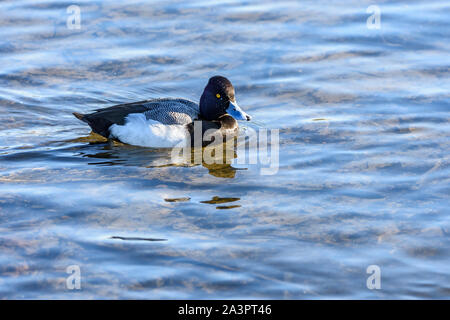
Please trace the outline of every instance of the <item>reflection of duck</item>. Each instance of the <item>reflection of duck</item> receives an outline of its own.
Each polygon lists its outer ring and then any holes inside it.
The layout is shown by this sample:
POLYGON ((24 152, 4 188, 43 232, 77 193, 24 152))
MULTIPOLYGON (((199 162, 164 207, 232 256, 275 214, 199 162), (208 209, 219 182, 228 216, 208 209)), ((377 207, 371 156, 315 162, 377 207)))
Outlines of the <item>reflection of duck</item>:
POLYGON ((231 164, 226 164, 228 163, 222 164, 210 164, 202 163, 203 166, 208 169, 208 173, 213 176, 220 178, 234 178, 236 173, 237 169, 231 166, 231 164))
POLYGON ((223 135, 236 133, 238 128, 237 120, 248 120, 252 119, 236 103, 234 87, 227 78, 220 76, 215 76, 210 79, 202 94, 199 105, 186 99, 176 98, 155 99, 119 105, 97 110, 93 113, 87 114, 73 113, 77 118, 87 123, 93 131, 107 138, 113 138, 128 144, 151 147, 173 147, 186 139, 188 132, 193 140, 194 120, 200 120, 202 131, 202 138, 204 132, 209 129, 218 130, 223 135))
MULTIPOLYGON (((229 141, 223 144, 224 148, 222 154, 214 155, 215 163, 207 163, 204 158, 200 158, 201 162, 196 163, 194 155, 195 149, 191 149, 191 157, 182 158, 174 157, 170 151, 170 149, 142 148, 113 141, 104 145, 105 140, 101 140, 98 135, 91 135, 91 136, 77 139, 76 141, 85 141, 93 143, 92 145, 80 145, 79 154, 83 157, 94 160, 89 165, 110 166, 131 166, 151 168, 174 167, 188 167, 200 165, 207 169, 210 175, 220 178, 234 178, 237 170, 246 170, 244 169, 236 169, 231 164, 237 155, 234 142, 229 141), (227 152, 226 148, 233 148, 232 152, 227 152)), ((198 151, 203 154, 204 148, 198 151)))

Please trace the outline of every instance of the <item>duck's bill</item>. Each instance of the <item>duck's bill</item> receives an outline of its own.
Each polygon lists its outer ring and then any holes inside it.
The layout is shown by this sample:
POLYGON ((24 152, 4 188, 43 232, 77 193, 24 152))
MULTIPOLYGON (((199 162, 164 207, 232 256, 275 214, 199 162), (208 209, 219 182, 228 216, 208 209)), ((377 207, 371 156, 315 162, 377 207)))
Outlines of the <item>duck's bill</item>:
POLYGON ((237 120, 245 120, 250 121, 251 119, 251 117, 247 114, 240 108, 236 102, 234 102, 230 101, 229 106, 226 111, 227 113, 237 120))

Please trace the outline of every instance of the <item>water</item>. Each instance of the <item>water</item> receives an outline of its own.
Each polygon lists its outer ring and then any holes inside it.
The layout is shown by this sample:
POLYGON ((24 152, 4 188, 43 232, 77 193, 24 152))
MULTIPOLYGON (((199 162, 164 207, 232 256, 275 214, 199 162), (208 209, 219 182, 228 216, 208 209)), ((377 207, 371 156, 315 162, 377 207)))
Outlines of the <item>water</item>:
POLYGON ((381 29, 368 29, 366 8, 374 1, 219 1, 212 4, 208 1, 148 2, 76 1, 81 10, 81 30, 67 27, 69 1, 1 1, 0 6, 0 298, 201 298, 276 298, 307 299, 450 298, 449 128, 450 4, 446 1, 377 1, 381 11, 381 29), (89 135, 89 128, 70 114, 155 97, 183 97, 197 101, 210 75, 225 75, 234 83, 239 104, 258 122, 249 128, 280 129, 279 168, 275 175, 261 175, 259 165, 166 165, 170 151, 104 143, 89 135), (381 271, 381 290, 369 290, 366 285, 369 265, 378 265, 381 271), (80 266, 81 290, 70 290, 66 285, 68 266, 80 266))

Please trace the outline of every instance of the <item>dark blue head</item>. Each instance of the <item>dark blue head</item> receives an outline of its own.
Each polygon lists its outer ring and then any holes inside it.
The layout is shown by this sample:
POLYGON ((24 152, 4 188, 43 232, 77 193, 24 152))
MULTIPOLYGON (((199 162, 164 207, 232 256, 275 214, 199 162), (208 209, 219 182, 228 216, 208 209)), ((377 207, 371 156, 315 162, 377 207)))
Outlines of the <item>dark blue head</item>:
POLYGON ((210 78, 208 83, 204 90, 200 100, 200 112, 202 117, 207 120, 217 120, 221 115, 228 114, 237 120, 245 120, 250 121, 251 117, 244 112, 238 105, 236 102, 234 88, 230 81, 226 78, 221 76, 215 76, 210 78))

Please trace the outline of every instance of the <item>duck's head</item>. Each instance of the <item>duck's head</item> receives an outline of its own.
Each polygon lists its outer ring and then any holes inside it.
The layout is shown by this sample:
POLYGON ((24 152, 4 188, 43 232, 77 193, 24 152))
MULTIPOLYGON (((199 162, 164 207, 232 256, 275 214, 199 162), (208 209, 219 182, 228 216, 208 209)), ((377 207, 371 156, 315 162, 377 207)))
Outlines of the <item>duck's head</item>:
POLYGON ((237 120, 245 120, 250 121, 251 117, 242 110, 238 105, 235 98, 235 91, 233 86, 227 78, 220 76, 215 76, 210 78, 205 88, 200 100, 200 112, 202 117, 207 120, 216 120, 223 115, 228 114, 237 120))

